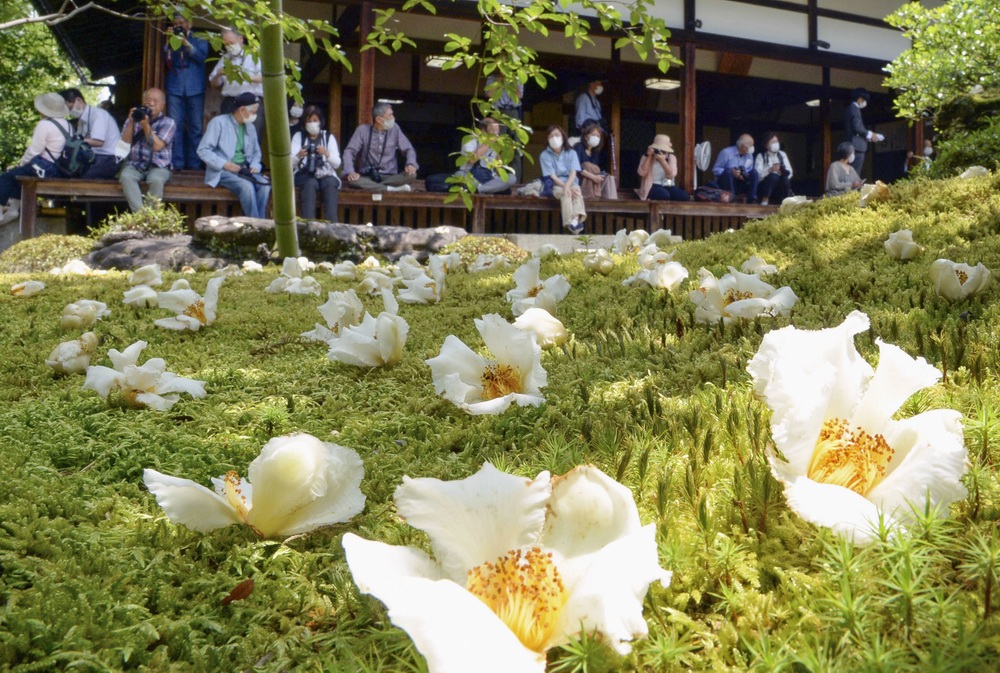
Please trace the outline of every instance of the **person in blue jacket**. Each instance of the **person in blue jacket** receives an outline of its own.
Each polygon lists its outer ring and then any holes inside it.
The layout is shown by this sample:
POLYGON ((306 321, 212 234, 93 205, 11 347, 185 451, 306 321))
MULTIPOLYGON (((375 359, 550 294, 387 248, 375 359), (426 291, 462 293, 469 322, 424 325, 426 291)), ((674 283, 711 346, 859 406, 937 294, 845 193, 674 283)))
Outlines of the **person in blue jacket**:
POLYGON ((197 149, 202 137, 205 92, 207 83, 205 64, 208 53, 208 43, 192 34, 190 22, 178 11, 173 18, 172 32, 182 40, 179 49, 172 49, 169 37, 164 47, 166 70, 165 85, 168 115, 176 122, 177 132, 173 146, 173 165, 175 169, 200 169, 197 149))

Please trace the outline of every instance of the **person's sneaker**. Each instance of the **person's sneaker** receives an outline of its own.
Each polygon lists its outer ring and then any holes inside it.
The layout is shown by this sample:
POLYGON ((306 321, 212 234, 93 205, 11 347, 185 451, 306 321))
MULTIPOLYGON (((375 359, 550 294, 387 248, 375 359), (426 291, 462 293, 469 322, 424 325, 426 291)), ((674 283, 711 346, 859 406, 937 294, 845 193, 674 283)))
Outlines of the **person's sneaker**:
POLYGON ((769 199, 767 198, 764 198, 760 199, 759 205, 764 206, 770 205, 769 204, 769 199))
POLYGON ((412 188, 408 185, 394 186, 387 186, 386 189, 389 192, 410 192, 412 188))
POLYGON ((6 209, 0 217, 0 225, 4 225, 19 219, 20 213, 18 207, 14 206, 6 209))
POLYGON ((569 224, 567 228, 574 235, 578 235, 582 233, 584 229, 584 225, 577 220, 578 219, 573 219, 569 224))

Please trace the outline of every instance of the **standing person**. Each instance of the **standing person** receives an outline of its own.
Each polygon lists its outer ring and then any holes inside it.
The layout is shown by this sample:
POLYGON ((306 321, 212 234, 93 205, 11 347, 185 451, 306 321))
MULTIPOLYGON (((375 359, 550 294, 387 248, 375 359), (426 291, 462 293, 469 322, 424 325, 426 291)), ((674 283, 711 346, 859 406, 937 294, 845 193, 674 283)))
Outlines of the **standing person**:
MULTIPOLYGON (((518 179, 513 171, 507 171, 506 179, 501 178, 496 165, 499 161, 499 154, 487 143, 480 143, 476 137, 472 137, 469 141, 462 145, 462 154, 469 158, 459 173, 470 172, 477 182, 476 192, 484 194, 508 193, 518 179)), ((486 117, 480 123, 482 129, 491 136, 500 136, 500 123, 492 117, 486 117)))
POLYGON ((587 216, 581 191, 577 178, 580 168, 579 160, 576 152, 568 148, 568 139, 565 132, 560 126, 552 125, 547 130, 546 134, 548 147, 540 154, 540 163, 544 182, 551 182, 551 195, 560 200, 563 225, 573 234, 580 234, 584 229, 584 222, 587 216))
POLYGON ((298 133, 302 132, 304 128, 304 124, 303 115, 304 111, 302 106, 296 102, 292 102, 289 111, 289 137, 292 138, 298 133))
POLYGON ((190 22, 178 11, 173 16, 172 32, 181 39, 180 48, 172 49, 169 40, 164 46, 164 58, 166 66, 165 86, 167 99, 167 111, 176 124, 178 130, 172 150, 172 165, 177 170, 191 169, 195 170, 201 167, 196 150, 202 138, 206 88, 207 84, 205 65, 208 53, 208 42, 192 34, 190 22))
POLYGON ((603 80, 593 80, 587 86, 586 90, 575 99, 575 130, 579 132, 590 122, 603 126, 602 108, 598 98, 603 92, 603 80))
POLYGON ((755 171, 759 177, 758 192, 760 205, 768 205, 772 198, 779 203, 788 197, 793 195, 790 183, 792 168, 786 153, 780 149, 780 139, 776 133, 770 132, 765 135, 764 151, 757 154, 755 161, 755 171))
POLYGON ((852 166, 857 174, 861 174, 869 142, 880 142, 884 140, 884 136, 869 130, 864 126, 861 110, 865 108, 870 97, 869 92, 863 88, 856 88, 851 93, 851 101, 846 110, 844 120, 845 141, 851 142, 855 152, 855 156, 852 166))
POLYGON ((143 94, 142 105, 149 109, 149 114, 132 107, 123 128, 122 141, 131 145, 130 152, 119 177, 127 203, 132 211, 136 212, 143 207, 143 199, 139 183, 144 179, 148 184, 148 199, 163 200, 164 186, 171 178, 172 148, 177 137, 176 132, 178 127, 174 119, 164 114, 165 104, 164 92, 152 87, 143 94))
POLYGON ((615 178, 605 170, 604 151, 607 139, 607 135, 598 123, 589 122, 583 128, 579 142, 573 148, 577 154, 581 169, 579 175, 581 191, 584 199, 595 199, 616 200, 618 196, 615 178))
POLYGON ((341 158, 335 137, 323 130, 323 117, 318 107, 311 105, 303 111, 304 130, 294 134, 291 139, 291 153, 294 158, 295 186, 301 189, 302 218, 312 220, 317 218, 316 201, 318 192, 322 194, 324 214, 327 221, 337 221, 337 211, 341 181, 335 172, 341 166, 341 158))
POLYGON ((268 180, 261 175, 261 151, 254 124, 259 108, 256 98, 252 93, 246 92, 236 97, 234 110, 228 114, 221 114, 209 122, 198 149, 198 156, 206 165, 205 183, 212 187, 222 186, 232 192, 239 198, 244 215, 262 219, 266 214, 266 207, 271 188, 268 180))
POLYGON ((757 194, 759 177, 755 169, 754 160, 754 138, 748 134, 742 134, 734 146, 727 147, 720 151, 712 170, 719 187, 730 192, 734 195, 738 194, 745 195, 749 203, 757 202, 757 194))
POLYGON ((94 149, 95 161, 79 178, 84 179, 110 179, 116 177, 120 167, 119 161, 115 155, 115 149, 120 137, 120 130, 113 117, 103 108, 88 106, 79 89, 71 88, 62 91, 61 93, 69 109, 70 118, 77 119, 77 133, 84 137, 86 143, 94 149))
POLYGON ((34 106, 43 117, 36 125, 30 142, 16 167, 0 175, 0 208, 7 206, 0 218, 0 226, 18 219, 20 215, 20 186, 16 179, 19 176, 29 176, 36 175, 41 178, 59 176, 54 162, 63 151, 67 136, 73 131, 66 119, 70 112, 63 97, 56 93, 46 93, 35 97, 34 106))
POLYGON ((657 134, 637 167, 637 172, 641 179, 641 183, 637 192, 641 200, 686 201, 690 200, 690 196, 680 187, 676 183, 678 171, 676 158, 669 135, 657 134))
POLYGON ((826 178, 825 191, 825 196, 838 196, 853 190, 860 190, 863 182, 852 164, 855 157, 855 149, 853 143, 845 141, 838 145, 835 155, 835 159, 829 167, 826 178))
POLYGON ((396 124, 392 107, 389 103, 379 102, 372 109, 373 123, 360 125, 354 132, 343 153, 344 174, 349 188, 373 191, 411 191, 411 184, 415 179, 418 168, 416 151, 410 142, 396 124), (399 172, 397 152, 405 153, 405 164, 403 172, 399 172))
MULTIPOLYGON (((243 36, 232 28, 223 28, 221 34, 226 52, 219 60, 209 76, 212 86, 220 89, 222 95, 221 114, 229 114, 235 109, 237 99, 241 94, 249 93, 254 95, 258 104, 262 103, 263 90, 261 66, 259 60, 246 52, 243 36), (231 81, 224 71, 226 62, 233 68, 242 71, 243 77, 238 81, 231 81)), ((254 125, 259 139, 264 137, 264 115, 262 111, 257 115, 254 125)))

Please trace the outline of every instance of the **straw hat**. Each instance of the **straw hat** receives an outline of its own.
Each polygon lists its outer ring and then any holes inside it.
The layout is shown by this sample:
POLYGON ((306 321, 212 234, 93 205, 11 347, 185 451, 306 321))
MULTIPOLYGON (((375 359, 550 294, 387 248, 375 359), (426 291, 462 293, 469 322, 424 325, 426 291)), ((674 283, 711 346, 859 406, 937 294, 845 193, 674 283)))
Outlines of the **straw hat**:
POLYGON ((66 118, 69 114, 68 106, 62 96, 56 93, 45 93, 35 97, 34 102, 34 106, 43 116, 51 118, 66 118))
POLYGON ((674 153, 671 141, 668 135, 663 134, 659 134, 654 137, 654 142, 648 147, 669 153, 674 153))

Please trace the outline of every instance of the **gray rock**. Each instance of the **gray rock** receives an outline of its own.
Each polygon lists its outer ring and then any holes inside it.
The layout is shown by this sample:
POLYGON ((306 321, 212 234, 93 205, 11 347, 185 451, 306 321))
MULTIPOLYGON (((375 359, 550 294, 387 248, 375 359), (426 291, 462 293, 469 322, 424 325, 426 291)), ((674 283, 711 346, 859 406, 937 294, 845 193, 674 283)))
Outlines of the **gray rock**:
POLYGON ((111 269, 133 269, 144 265, 156 263, 164 269, 179 271, 186 265, 198 269, 216 269, 224 267, 229 261, 214 256, 207 250, 193 243, 191 235, 177 235, 166 237, 143 236, 139 237, 123 237, 120 231, 102 238, 98 245, 82 260, 92 268, 111 269))

